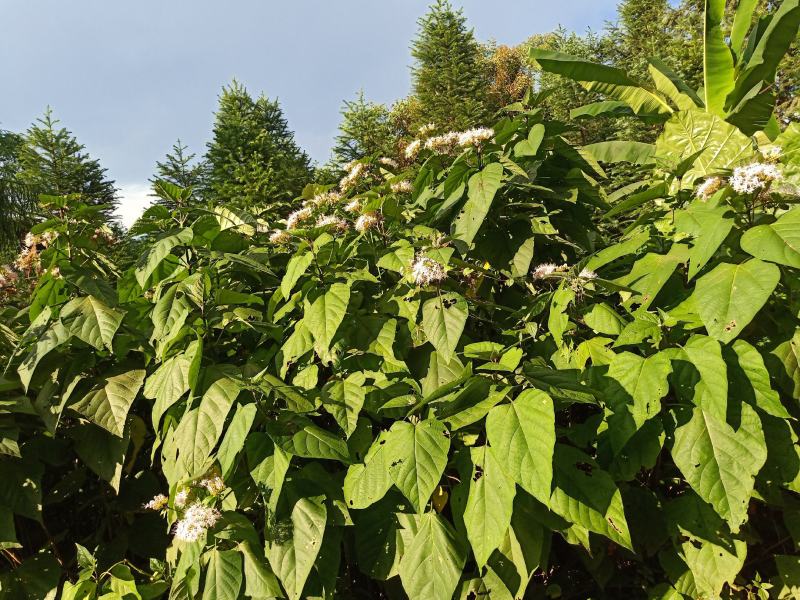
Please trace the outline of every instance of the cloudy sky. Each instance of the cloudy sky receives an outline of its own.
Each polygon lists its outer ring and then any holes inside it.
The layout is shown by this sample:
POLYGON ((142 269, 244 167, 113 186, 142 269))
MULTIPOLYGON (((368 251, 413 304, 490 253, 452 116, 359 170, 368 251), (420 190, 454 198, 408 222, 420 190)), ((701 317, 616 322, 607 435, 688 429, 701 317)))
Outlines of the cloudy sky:
MULTIPOLYGON (((362 87, 369 99, 388 103, 409 93, 410 42, 416 31, 416 19, 425 12, 429 0, 114 0, 0 0, 0 70, 4 84, 0 99, 0 128, 22 131, 50 105, 57 116, 103 164, 122 191, 124 220, 130 223, 147 201, 147 181, 156 163, 179 137, 199 155, 208 139, 219 88, 235 77, 255 93, 262 91, 279 99, 299 142, 317 162, 325 162, 335 134, 342 100, 353 98, 362 87)), ((458 0, 480 40, 512 44, 560 25, 573 30, 598 29, 615 16, 615 0, 458 0)))

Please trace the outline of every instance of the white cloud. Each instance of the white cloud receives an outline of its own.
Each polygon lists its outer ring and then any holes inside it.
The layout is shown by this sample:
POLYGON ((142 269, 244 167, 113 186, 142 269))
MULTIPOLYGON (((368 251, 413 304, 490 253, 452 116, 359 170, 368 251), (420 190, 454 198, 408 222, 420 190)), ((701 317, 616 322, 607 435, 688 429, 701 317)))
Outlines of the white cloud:
POLYGON ((149 185, 135 183, 130 184, 119 184, 119 205, 116 213, 120 221, 124 227, 129 228, 150 204, 152 203, 153 199, 149 185))

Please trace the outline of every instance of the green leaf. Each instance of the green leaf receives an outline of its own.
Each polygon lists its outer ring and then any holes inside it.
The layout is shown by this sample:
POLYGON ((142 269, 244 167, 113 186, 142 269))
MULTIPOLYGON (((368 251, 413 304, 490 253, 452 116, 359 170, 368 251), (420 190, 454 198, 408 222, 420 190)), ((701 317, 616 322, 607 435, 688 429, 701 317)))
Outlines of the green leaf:
POLYGON ((71 334, 97 349, 102 350, 104 346, 111 352, 113 338, 122 321, 124 314, 107 306, 103 302, 92 296, 88 296, 70 301, 62 308, 61 319, 68 327, 71 334))
POLYGON ((689 262, 688 277, 690 281, 705 265, 714 254, 730 232, 734 221, 732 217, 725 217, 731 212, 729 207, 723 206, 713 207, 698 199, 683 210, 676 211, 674 215, 676 231, 690 235, 692 239, 692 246, 689 252, 689 262))
POLYGON ((741 52, 747 33, 751 29, 753 13, 759 0, 743 0, 738 3, 734 16, 734 20, 730 36, 730 48, 737 57, 741 57, 741 52))
POLYGON ((70 434, 74 441, 76 453, 85 464, 95 473, 110 484, 118 494, 121 481, 123 464, 130 440, 128 434, 121 437, 111 434, 104 429, 93 424, 85 424, 87 425, 70 430, 70 434))
POLYGON ((495 195, 501 185, 503 170, 501 163, 491 162, 483 170, 471 176, 468 183, 468 193, 466 202, 453 223, 452 234, 454 238, 461 241, 466 245, 470 245, 478 232, 492 204, 495 195))
POLYGON ((468 306, 466 300, 460 295, 454 292, 448 292, 437 296, 426 301, 422 307, 423 320, 422 324, 427 338, 436 349, 445 363, 449 363, 453 357, 467 320, 468 314, 468 306))
POLYGON ((683 176, 684 187, 692 186, 695 180, 731 169, 743 162, 752 158, 754 154, 751 140, 736 127, 724 121, 715 114, 699 110, 688 110, 675 113, 665 125, 662 133, 656 141, 656 158, 676 166, 683 161, 696 155, 690 167, 683 176))
POLYGON ((602 470, 593 459, 576 449, 569 446, 558 444, 554 456, 554 479, 555 487, 549 505, 552 510, 565 519, 587 530, 604 536, 624 547, 633 550, 620 492, 609 474, 602 470))
MULTIPOLYGON (((693 335, 684 345, 682 349, 677 349, 673 356, 675 373, 674 381, 679 398, 684 402, 690 402, 721 420, 725 420, 728 400, 728 384, 726 368, 719 342, 712 338, 700 335, 693 335)), ((669 349, 662 352, 669 353, 669 349)))
POLYGON ((796 329, 792 338, 783 342, 774 348, 771 353, 779 362, 781 366, 777 375, 779 386, 794 398, 800 397, 800 328, 796 329))
POLYGON ((209 466, 211 454, 223 431, 225 420, 241 389, 239 384, 230 378, 224 377, 214 382, 204 394, 198 407, 191 410, 182 418, 174 434, 179 451, 179 459, 184 473, 190 478, 196 477, 203 474, 209 466))
POLYGON ((466 560, 466 553, 451 525, 435 513, 426 513, 420 517, 419 528, 410 545, 401 559, 399 571, 404 590, 410 600, 451 600, 466 560))
POLYGON ((242 579, 242 561, 240 553, 236 550, 219 550, 215 548, 210 551, 209 561, 204 582, 202 600, 238 600, 242 579))
POLYGON ((698 312, 707 330, 709 335, 724 343, 732 341, 746 327, 768 300, 780 279, 780 271, 777 266, 753 259, 741 264, 721 264, 698 280, 694 294, 698 312))
POLYGON ((286 452, 299 457, 335 460, 345 463, 349 463, 349 453, 346 441, 322 428, 309 423, 291 436, 274 436, 276 445, 286 452))
POLYGON ((364 404, 365 394, 364 384, 365 380, 363 373, 353 373, 343 380, 334 381, 324 386, 322 390, 322 404, 326 411, 331 414, 349 439, 356 427, 359 415, 364 404))
POLYGON ((665 255, 649 253, 635 262, 630 272, 626 275, 615 280, 616 283, 629 287, 640 294, 632 297, 630 301, 639 301, 641 311, 649 308, 662 288, 673 273, 679 264, 685 263, 688 257, 688 248, 681 244, 673 244, 669 252, 665 255))
POLYGON ((297 600, 303 597, 303 589, 322 545, 323 537, 325 533, 327 514, 325 503, 322 497, 300 498, 292 508, 288 539, 272 542, 268 554, 270 563, 285 589, 289 600, 297 600))
POLYGON ((653 157, 655 153, 655 147, 653 144, 631 141, 621 141, 613 140, 611 141, 599 142, 583 146, 582 149, 588 151, 597 161, 609 163, 628 162, 633 164, 644 165, 653 163, 653 157))
POLYGON ((743 234, 740 241, 742 249, 756 258, 795 268, 800 268, 800 208, 794 208, 784 214, 773 223, 765 225, 759 225, 750 229, 743 234))
POLYGON ((486 425, 487 439, 507 474, 524 489, 546 505, 550 499, 553 473, 552 460, 555 442, 555 419, 553 402, 547 394, 539 390, 530 389, 522 391, 512 403, 493 407, 487 416, 486 425))
POLYGON ((470 454, 473 465, 468 497, 463 518, 469 540, 479 569, 485 565, 492 553, 501 543, 511 522, 515 492, 515 482, 509 478, 501 467, 501 462, 508 462, 511 458, 501 451, 496 456, 494 447, 483 446, 476 448, 470 448, 470 454))
POLYGON ((641 87, 638 83, 627 76, 623 70, 605 65, 595 63, 564 53, 533 48, 530 52, 530 58, 536 61, 544 71, 565 76, 579 83, 588 90, 627 103, 637 115, 668 114, 673 111, 660 96, 641 87))
POLYGON ((267 563, 262 550, 253 548, 248 542, 241 542, 239 545, 244 561, 245 595, 251 598, 278 598, 282 596, 281 588, 274 574, 267 563))
POLYGON ((363 509, 368 507, 383 498, 391 487, 393 482, 389 472, 389 464, 386 459, 386 445, 388 432, 381 432, 370 447, 364 459, 364 464, 354 464, 350 466, 345 477, 343 488, 345 502, 350 509, 363 509))
POLYGON ((337 330, 345 315, 350 298, 350 285, 342 283, 336 283, 331 285, 327 292, 316 299, 310 306, 306 304, 303 322, 319 347, 324 353, 328 350, 337 330))
POLYGON ((144 381, 145 370, 133 370, 128 372, 106 378, 102 387, 95 387, 82 398, 69 406, 74 410, 118 437, 122 437, 129 410, 144 381))
POLYGON ((675 103, 680 110, 689 110, 703 107, 703 103, 695 91, 690 87, 681 79, 665 64, 661 60, 651 57, 649 60, 648 71, 652 79, 657 90, 675 103))
POLYGON ((411 503, 418 513, 422 513, 434 489, 438 485, 447 462, 450 445, 449 435, 444 424, 432 418, 412 424, 404 421, 394 422, 387 435, 384 451, 384 460, 388 465, 389 474, 397 487, 411 503))
POLYGON ((725 42, 725 34, 722 27, 725 16, 725 0, 705 0, 704 35, 704 78, 705 106, 707 110, 721 117, 725 116, 724 106, 726 98, 733 89, 734 85, 734 66, 733 57, 730 50, 725 42))
POLYGON ((313 252, 307 251, 302 254, 295 255, 289 261, 286 267, 286 271, 280 285, 281 294, 284 299, 288 299, 296 283, 305 272, 313 261, 313 252))
POLYGON ((220 444, 217 455, 223 479, 226 479, 235 466, 235 462, 239 452, 243 449, 246 438, 251 428, 257 412, 257 407, 255 403, 251 403, 245 405, 239 404, 220 444))
POLYGON ((191 362, 184 353, 173 357, 164 362, 145 382, 144 394, 146 398, 155 400, 152 412, 152 421, 154 428, 158 429, 161 418, 166 410, 181 398, 190 389, 189 382, 189 377, 191 362))
POLYGON ((43 357, 56 348, 67 342, 71 338, 71 334, 67 328, 58 320, 38 339, 16 371, 26 391, 27 391, 36 368, 43 357))
POLYGON ((608 418, 609 434, 615 454, 619 453, 632 436, 650 419, 658 415, 661 410, 661 399, 667 394, 669 387, 667 379, 673 368, 667 355, 660 353, 644 358, 629 352, 623 352, 613 357, 606 375, 615 382, 609 386, 604 398, 608 407, 614 414, 608 418))
POLYGON ((675 429, 672 455, 675 463, 694 490, 704 501, 708 502, 729 525, 735 534, 746 520, 750 497, 753 490, 755 476, 764 464, 767 456, 766 443, 759 417, 749 405, 742 403, 740 423, 737 430, 701 408, 693 408, 691 420, 675 429))
POLYGON ((137 264, 135 270, 135 276, 140 286, 144 288, 147 283, 149 278, 162 262, 171 252, 174 247, 190 243, 193 238, 193 232, 191 228, 187 227, 176 233, 162 238, 149 247, 146 253, 141 258, 137 264))
POLYGON ((543 140, 545 132, 545 126, 540 123, 536 123, 530 130, 527 139, 517 143, 514 148, 514 153, 516 157, 535 156, 543 140))
POLYGON ((591 311, 584 315, 584 323, 597 333, 616 336, 621 332, 624 324, 621 318, 614 309, 607 304, 603 303, 593 304, 591 311))
POLYGON ((736 339, 732 346, 734 356, 727 355, 728 373, 731 379, 729 387, 732 394, 769 414, 778 418, 791 419, 790 414, 782 404, 778 392, 772 389, 769 372, 764 364, 764 360, 758 349, 741 339, 736 339))

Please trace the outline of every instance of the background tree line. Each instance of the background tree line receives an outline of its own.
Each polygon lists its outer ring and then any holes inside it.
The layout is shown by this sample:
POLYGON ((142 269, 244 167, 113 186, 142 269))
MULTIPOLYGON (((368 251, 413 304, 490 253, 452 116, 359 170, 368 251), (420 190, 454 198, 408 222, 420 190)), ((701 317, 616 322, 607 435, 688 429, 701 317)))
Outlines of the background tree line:
MULTIPOLYGON (((541 70, 527 57, 531 48, 552 49, 621 68, 638 80, 646 80, 647 58, 657 57, 694 88, 702 86, 702 1, 684 0, 675 8, 666 0, 624 0, 618 4, 618 19, 600 31, 572 32, 563 28, 530 37, 515 47, 477 40, 464 15, 447 0, 437 0, 419 21, 417 37, 412 41, 412 91, 390 106, 369 100, 363 91, 343 103, 341 121, 329 163, 316 166, 295 140, 279 103, 262 94, 256 98, 237 80, 222 89, 210 139, 202 157, 178 140, 157 166, 151 181, 155 203, 169 207, 174 201, 157 183, 162 181, 193 190, 191 201, 236 206, 259 206, 282 213, 287 201, 298 195, 306 184, 335 182, 348 162, 370 156, 397 157, 422 126, 439 133, 479 126, 489 122, 500 109, 519 100, 531 88, 547 95, 539 104, 548 118, 569 121, 571 109, 599 99, 576 83, 541 70)), ((36 214, 36 198, 40 195, 79 194, 86 203, 105 206, 100 215, 111 224, 118 199, 114 182, 71 132, 60 124, 50 109, 24 133, 0 130, 0 208, 7 217, 0 228, 0 244, 9 252, 36 214)), ((585 144, 610 139, 651 139, 654 133, 638 119, 572 119, 574 141, 585 144)), ((796 42, 781 64, 777 80, 778 114, 784 125, 800 118, 796 93, 800 74, 796 42)), ((757 12, 768 13, 777 7, 772 0, 760 0, 757 12)))

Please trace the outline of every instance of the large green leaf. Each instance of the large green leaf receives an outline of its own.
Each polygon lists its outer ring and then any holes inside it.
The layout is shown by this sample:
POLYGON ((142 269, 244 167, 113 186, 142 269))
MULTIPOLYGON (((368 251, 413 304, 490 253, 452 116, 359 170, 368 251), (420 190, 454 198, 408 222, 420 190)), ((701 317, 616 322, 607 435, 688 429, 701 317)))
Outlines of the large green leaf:
POLYGON ((121 323, 124 316, 122 312, 111 308, 93 296, 88 296, 81 298, 75 299, 67 303, 63 308, 61 314, 62 321, 67 325, 71 334, 101 351, 104 347, 111 351, 113 338, 121 323))
POLYGON ((733 356, 728 352, 725 357, 728 367, 731 394, 743 401, 747 402, 769 414, 778 418, 791 419, 790 414, 782 404, 778 392, 772 388, 769 373, 766 367, 762 356, 758 349, 741 339, 736 339, 732 345, 733 356))
POLYGON ((381 432, 370 447, 364 459, 364 464, 354 464, 350 466, 344 480, 343 491, 346 504, 349 508, 358 509, 364 509, 381 499, 391 487, 393 482, 389 472, 389 463, 386 459, 386 450, 387 432, 381 432))
POLYGON ((573 447, 559 444, 556 448, 554 459, 554 479, 555 487, 550 502, 550 508, 563 518, 587 530, 604 536, 624 547, 632 550, 632 544, 620 491, 609 474, 601 469, 593 459, 573 447))
POLYGON ((496 162, 491 162, 481 171, 471 176, 468 183, 468 194, 466 202, 453 223, 452 236, 467 245, 471 244, 475 237, 491 207, 494 197, 501 185, 503 170, 502 164, 496 162))
POLYGON ((239 383, 229 378, 221 378, 213 383, 203 396, 198 407, 191 410, 183 417, 174 434, 179 451, 180 463, 185 474, 189 477, 196 477, 203 474, 208 468, 212 452, 222 434, 225 420, 241 389, 239 383))
POLYGON ((280 290, 284 299, 288 299, 296 283, 305 272, 313 261, 313 254, 310 250, 294 256, 288 262, 285 273, 281 282, 280 290))
POLYGON ((734 87, 734 66, 733 57, 730 50, 725 42, 725 34, 722 29, 726 0, 705 0, 704 35, 704 78, 705 106, 708 111, 721 117, 725 116, 724 106, 726 97, 734 87))
POLYGON ((460 295, 454 292, 448 292, 437 296, 426 301, 422 307, 423 320, 422 324, 427 338, 436 349, 443 360, 447 363, 451 361, 467 321, 468 313, 468 306, 466 300, 460 295))
POLYGON ((672 455, 676 465, 697 494, 714 508, 735 534, 746 520, 750 497, 753 490, 755 477, 767 459, 766 443, 759 417, 749 405, 742 403, 740 421, 737 429, 698 407, 693 409, 691 419, 676 428, 672 455))
POLYGON ((464 523, 474 556, 479 568, 484 566, 493 552, 501 543, 511 522, 515 492, 515 483, 503 470, 500 463, 508 461, 510 457, 504 454, 496 454, 495 449, 487 446, 469 449, 473 465, 469 488, 469 492, 463 516, 464 523))
POLYGON ((443 423, 432 418, 412 424, 404 421, 394 422, 387 435, 384 451, 384 460, 388 465, 390 475, 396 486, 412 504, 418 513, 422 513, 433 491, 439 483, 447 462, 450 443, 449 435, 443 423))
POLYGON ((244 561, 245 595, 251 598, 276 598, 281 597, 282 593, 280 586, 274 574, 267 563, 262 548, 255 549, 246 541, 239 544, 244 561))
POLYGON ((188 227, 176 233, 164 237, 152 244, 136 265, 135 276, 140 286, 144 287, 152 274, 166 257, 170 254, 173 248, 191 242, 193 238, 193 230, 188 227))
POLYGON ((780 271, 777 266, 755 259, 739 264, 721 264, 698 280, 694 295, 698 312, 709 334, 724 343, 731 342, 748 325, 770 297, 780 278, 780 271))
POLYGON ((581 83, 587 90, 599 93, 627 103, 638 115, 654 114, 668 114, 673 111, 660 96, 642 87, 635 81, 628 77, 623 70, 605 65, 595 63, 564 53, 533 48, 530 52, 530 57, 538 63, 544 71, 562 75, 581 83))
POLYGON ((759 0, 741 0, 738 4, 734 16, 734 21, 731 29, 730 40, 730 46, 732 50, 737 57, 741 57, 741 52, 747 33, 750 29, 752 22, 753 13, 759 0))
POLYGON ((161 418, 165 411, 181 398, 191 387, 191 376, 194 362, 198 357, 199 347, 195 344, 186 351, 167 360, 146 380, 144 390, 144 397, 155 400, 152 412, 152 419, 153 425, 157 430, 161 418))
POLYGON ((552 460, 555 441, 555 419, 553 401, 544 391, 530 389, 521 392, 513 402, 492 408, 487 417, 486 424, 487 439, 506 473, 524 489, 545 504, 550 500, 553 471, 552 460))
POLYGON ((692 246, 689 252, 689 261, 688 278, 691 279, 701 270, 714 254, 725 239, 733 226, 733 218, 728 216, 731 211, 727 206, 710 206, 701 200, 696 200, 685 209, 676 211, 674 215, 676 231, 690 235, 692 239, 692 246))
POLYGON ((283 585, 289 600, 297 600, 303 597, 303 590, 312 568, 320 551, 326 527, 327 511, 323 496, 312 498, 300 498, 292 509, 290 522, 286 530, 288 534, 286 538, 274 541, 270 547, 268 555, 270 564, 283 585))
POLYGON ((353 373, 344 379, 329 383, 322 389, 322 404, 326 411, 331 414, 348 437, 352 434, 356 427, 361 410, 364 404, 365 394, 364 386, 365 380, 363 373, 353 373))
POLYGON ((203 588, 202 600, 238 600, 242 581, 242 559, 240 553, 236 550, 219 550, 215 548, 211 550, 203 588))
POLYGON ((692 165, 683 176, 684 186, 692 186, 698 178, 718 174, 752 158, 754 154, 751 140, 734 126, 724 121, 717 115, 699 110, 686 110, 675 113, 665 125, 663 132, 656 141, 656 158, 675 165, 695 155, 692 165))
POLYGON ((281 436, 274 436, 276 445, 286 452, 299 457, 335 460, 345 463, 349 462, 349 454, 346 442, 340 437, 312 423, 309 423, 292 435, 288 435, 284 428, 279 426, 281 436))
POLYGON ((800 328, 796 329, 792 338, 783 342, 774 348, 771 353, 779 362, 781 366, 779 370, 781 372, 775 374, 778 379, 778 384, 790 395, 795 398, 800 397, 800 328))
POLYGON ((632 141, 621 141, 613 140, 611 141, 599 142, 583 146, 583 150, 589 151, 595 159, 601 162, 613 163, 622 162, 627 162, 640 165, 651 164, 655 153, 655 148, 652 144, 632 141))
POLYGON ((345 315, 350 298, 350 285, 342 283, 334 283, 324 294, 320 296, 311 304, 307 302, 303 322, 323 353, 328 350, 336 332, 345 315))
POLYGON ((773 223, 754 227, 745 232, 741 238, 741 246, 746 252, 759 259, 784 265, 795 268, 800 268, 800 208, 794 208, 781 216, 773 223))
POLYGON ((666 394, 669 388, 667 379, 672 370, 669 358, 664 354, 660 353, 644 358, 628 351, 615 355, 610 364, 606 376, 614 382, 606 387, 605 402, 613 414, 608 418, 609 434, 615 454, 619 452, 636 432, 650 419, 659 414, 661 409, 661 400, 666 394))
POLYGON ((451 600, 466 560, 466 553, 452 526, 436 513, 427 513, 421 516, 417 532, 402 558, 400 563, 399 572, 404 591, 410 600, 451 600))
POLYGON ((254 402, 246 405, 239 404, 219 446, 217 456, 223 478, 227 478, 235 466, 237 457, 243 448, 245 443, 246 438, 251 428, 257 412, 257 406, 254 402))
POLYGON ((656 58, 649 58, 648 71, 652 79, 657 90, 672 101, 681 110, 689 110, 703 107, 703 103, 695 91, 688 85, 673 71, 665 64, 660 60, 656 58))
POLYGON ((22 383, 26 391, 27 391, 36 368, 43 357, 56 348, 67 342, 71 338, 71 334, 68 328, 59 321, 52 324, 36 342, 30 350, 18 368, 17 372, 22 383))
POLYGON ((95 387, 82 398, 69 407, 78 412, 116 436, 122 437, 129 410, 144 381, 145 375, 145 370, 134 370, 106 378, 102 386, 95 387))
POLYGON ((689 256, 688 248, 681 244, 673 244, 669 252, 664 255, 649 253, 635 262, 630 272, 626 275, 615 280, 615 282, 635 290, 639 294, 633 296, 629 301, 640 303, 642 311, 648 309, 662 288, 673 273, 679 264, 685 263, 689 256))

